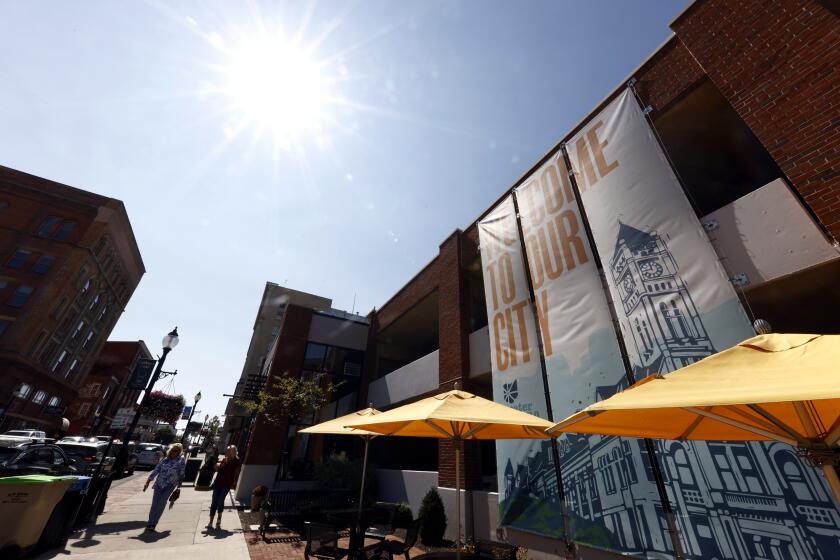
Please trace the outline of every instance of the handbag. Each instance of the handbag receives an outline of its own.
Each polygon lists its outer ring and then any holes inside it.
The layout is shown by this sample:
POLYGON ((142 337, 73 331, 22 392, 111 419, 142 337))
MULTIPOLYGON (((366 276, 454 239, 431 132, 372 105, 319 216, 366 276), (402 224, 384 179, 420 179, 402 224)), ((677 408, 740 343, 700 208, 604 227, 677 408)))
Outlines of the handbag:
POLYGON ((172 493, 169 498, 169 509, 171 509, 180 496, 180 488, 176 488, 172 493))

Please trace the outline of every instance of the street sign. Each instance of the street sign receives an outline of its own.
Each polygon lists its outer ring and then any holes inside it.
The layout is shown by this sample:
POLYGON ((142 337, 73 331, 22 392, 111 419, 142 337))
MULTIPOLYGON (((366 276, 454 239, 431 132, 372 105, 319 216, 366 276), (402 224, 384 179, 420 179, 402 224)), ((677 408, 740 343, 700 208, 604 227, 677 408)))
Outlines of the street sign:
POLYGON ((139 359, 136 365, 128 384, 128 388, 133 389, 145 389, 154 368, 156 364, 156 360, 148 359, 139 359))
POLYGON ((134 409, 130 407, 126 407, 118 409, 113 418, 110 427, 113 430, 117 430, 126 428, 134 414, 134 409))
POLYGON ((184 407, 181 419, 185 420, 189 420, 192 410, 193 407, 190 405, 184 407))

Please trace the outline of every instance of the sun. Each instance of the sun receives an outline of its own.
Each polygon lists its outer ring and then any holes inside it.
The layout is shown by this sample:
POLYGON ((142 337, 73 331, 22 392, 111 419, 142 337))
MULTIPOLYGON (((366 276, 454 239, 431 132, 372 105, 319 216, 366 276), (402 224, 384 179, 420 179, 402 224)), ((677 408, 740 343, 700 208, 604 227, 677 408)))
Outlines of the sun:
POLYGON ((321 73, 321 65, 304 50, 295 45, 271 38, 259 38, 246 43, 230 52, 230 62, 226 70, 227 85, 225 89, 232 102, 231 110, 243 120, 242 124, 255 127, 261 134, 266 132, 271 135, 276 146, 288 149, 306 137, 315 137, 321 132, 325 119, 325 81, 321 73))

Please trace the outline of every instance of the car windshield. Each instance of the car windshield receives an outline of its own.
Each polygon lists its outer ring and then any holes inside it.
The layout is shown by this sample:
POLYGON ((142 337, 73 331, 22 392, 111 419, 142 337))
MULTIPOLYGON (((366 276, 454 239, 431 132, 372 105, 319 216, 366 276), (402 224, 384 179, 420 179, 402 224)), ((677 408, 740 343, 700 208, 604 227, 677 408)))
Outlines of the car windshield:
POLYGON ((99 450, 96 446, 82 445, 76 445, 60 444, 61 449, 63 450, 68 457, 76 459, 94 457, 99 450))

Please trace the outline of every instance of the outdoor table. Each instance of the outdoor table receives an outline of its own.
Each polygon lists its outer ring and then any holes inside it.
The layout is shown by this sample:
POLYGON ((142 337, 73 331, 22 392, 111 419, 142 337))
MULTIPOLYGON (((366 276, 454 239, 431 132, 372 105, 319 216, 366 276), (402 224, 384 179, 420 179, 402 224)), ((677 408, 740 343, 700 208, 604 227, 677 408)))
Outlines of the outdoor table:
POLYGON ((361 523, 359 523, 359 510, 355 508, 332 510, 325 513, 328 522, 337 527, 349 527, 350 535, 348 558, 352 560, 356 558, 366 558, 365 550, 375 548, 376 544, 364 548, 364 534, 369 522, 369 516, 374 510, 371 508, 363 508, 361 511, 361 523))

